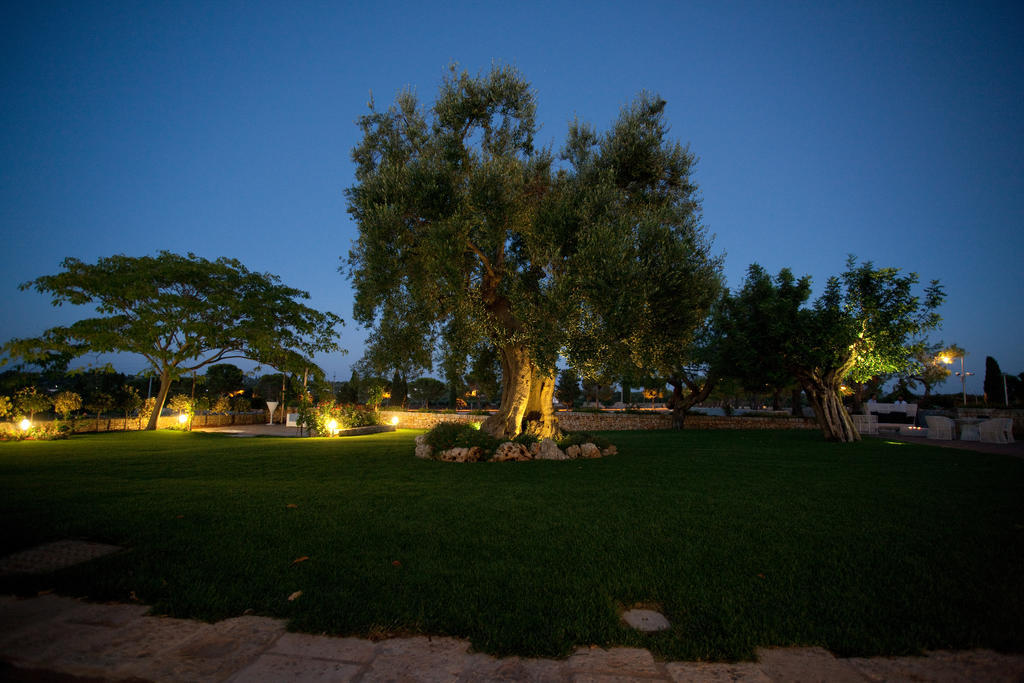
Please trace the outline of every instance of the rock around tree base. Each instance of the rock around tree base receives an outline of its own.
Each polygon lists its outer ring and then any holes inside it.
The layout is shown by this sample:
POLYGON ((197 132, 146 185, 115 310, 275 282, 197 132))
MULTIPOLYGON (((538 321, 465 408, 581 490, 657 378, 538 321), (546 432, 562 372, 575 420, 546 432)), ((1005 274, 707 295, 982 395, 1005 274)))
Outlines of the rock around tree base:
POLYGON ((447 462, 477 462, 482 461, 497 462, 541 460, 561 460, 597 458, 618 453, 614 444, 602 449, 593 443, 574 444, 563 450, 550 438, 532 444, 528 447, 524 444, 513 442, 506 442, 499 445, 492 456, 488 459, 486 451, 479 447, 456 447, 438 452, 426 442, 426 435, 418 435, 416 439, 416 458, 435 459, 447 462))

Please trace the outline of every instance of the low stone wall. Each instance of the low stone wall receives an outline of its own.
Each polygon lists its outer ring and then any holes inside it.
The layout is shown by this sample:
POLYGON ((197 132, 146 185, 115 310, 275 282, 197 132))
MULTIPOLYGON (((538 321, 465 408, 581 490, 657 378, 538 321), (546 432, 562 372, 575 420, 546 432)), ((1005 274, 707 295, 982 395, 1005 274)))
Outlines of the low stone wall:
MULTIPOLYGON (((140 429, 138 417, 127 418, 112 418, 102 417, 98 420, 94 417, 81 417, 75 420, 75 433, 86 433, 114 431, 135 431, 140 429)), ((194 415, 192 427, 211 427, 233 425, 261 424, 267 422, 267 415, 264 411, 231 415, 227 414, 194 415)), ((174 427, 179 424, 177 414, 173 415, 162 415, 158 420, 158 429, 174 427)), ((16 424, 3 421, 0 425, 0 431, 14 432, 19 429, 16 424)), ((34 422, 38 424, 51 421, 38 418, 34 422)))
MULTIPOLYGON (((592 413, 580 412, 558 412, 557 416, 561 428, 571 431, 667 430, 672 428, 672 415, 665 413, 633 413, 611 412, 592 413)), ((785 417, 752 417, 734 416, 730 417, 691 415, 686 418, 684 425, 685 429, 705 430, 714 429, 739 430, 743 429, 766 430, 817 429, 818 425, 813 419, 785 417)), ((392 417, 398 417, 398 427, 416 429, 429 429, 442 422, 476 423, 484 420, 487 416, 464 413, 435 413, 392 411, 381 411, 385 422, 390 422, 392 417)))
POLYGON ((381 412, 383 423, 390 424, 393 417, 398 417, 397 427, 401 428, 414 429, 430 429, 438 424, 447 422, 474 423, 482 422, 488 416, 465 413, 430 413, 426 412, 385 410, 381 412))

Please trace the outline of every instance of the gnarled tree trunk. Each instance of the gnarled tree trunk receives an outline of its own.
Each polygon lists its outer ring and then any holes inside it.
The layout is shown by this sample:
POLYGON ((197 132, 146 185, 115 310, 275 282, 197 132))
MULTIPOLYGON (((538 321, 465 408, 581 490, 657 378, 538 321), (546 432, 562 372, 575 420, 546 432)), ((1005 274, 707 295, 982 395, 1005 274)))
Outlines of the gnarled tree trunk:
POLYGON ((553 397, 555 389, 556 377, 554 372, 544 372, 532 365, 530 394, 522 424, 522 431, 541 439, 549 438, 554 439, 560 438, 562 433, 558 426, 553 407, 553 397))
POLYGON ((848 442, 860 441, 861 437, 840 398, 840 381, 836 373, 830 372, 824 374, 814 373, 800 378, 814 411, 816 419, 823 431, 825 439, 829 441, 848 442))
POLYGON ((673 429, 682 430, 684 426, 686 414, 691 407, 705 400, 712 390, 716 380, 712 377, 705 378, 703 385, 692 380, 687 376, 672 377, 669 382, 673 389, 669 404, 672 410, 672 417, 673 429), (684 386, 688 389, 688 393, 683 391, 684 386))
POLYGON ((523 432, 529 433, 539 438, 557 438, 561 435, 553 409, 553 395, 555 387, 555 373, 544 373, 534 364, 526 347, 521 345, 512 345, 499 348, 502 371, 502 399, 498 412, 485 420, 480 428, 498 439, 511 439, 523 432))

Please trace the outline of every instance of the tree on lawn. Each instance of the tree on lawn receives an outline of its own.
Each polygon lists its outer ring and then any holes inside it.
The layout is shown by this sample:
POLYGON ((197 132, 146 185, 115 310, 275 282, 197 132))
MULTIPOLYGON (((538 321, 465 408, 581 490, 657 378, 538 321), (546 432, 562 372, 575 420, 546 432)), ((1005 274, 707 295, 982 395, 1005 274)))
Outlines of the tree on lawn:
POLYGON ((755 393, 773 393, 775 403, 781 390, 791 390, 794 409, 799 410, 799 384, 784 352, 790 331, 798 327, 799 309, 811 293, 810 276, 796 278, 789 269, 782 269, 774 279, 759 264, 751 264, 741 288, 732 295, 724 298, 720 313, 721 338, 717 348, 719 354, 717 368, 721 368, 721 373, 737 381, 744 390, 755 393))
POLYGON ((941 342, 930 344, 924 341, 920 341, 911 347, 911 361, 901 374, 901 378, 910 387, 918 383, 923 387, 922 403, 927 402, 933 387, 948 378, 952 373, 944 359, 956 357, 967 353, 955 344, 945 345, 941 342))
POLYGON ((242 370, 233 364, 225 363, 219 363, 208 367, 205 374, 206 378, 206 387, 210 394, 215 397, 220 395, 231 394, 244 388, 244 374, 242 370))
POLYGON ((439 380, 431 377, 420 377, 409 383, 410 397, 415 400, 421 403, 422 406, 429 410, 430 402, 437 402, 444 398, 447 392, 447 385, 439 380))
POLYGON ((673 429, 683 429, 686 416, 691 408, 707 399, 711 392, 719 383, 723 370, 723 365, 720 358, 720 345, 721 337, 719 323, 716 315, 712 314, 707 317, 702 327, 688 347, 684 349, 676 363, 666 365, 663 369, 667 374, 666 383, 673 388, 667 403, 672 412, 673 429))
POLYGON ((579 376, 572 368, 566 368, 559 373, 557 383, 555 396, 561 404, 565 405, 571 408, 578 406, 582 393, 579 376))
MULTIPOLYGON (((643 296, 656 271, 643 267, 662 244, 673 244, 669 258, 685 252, 684 265, 708 262, 705 234, 699 223, 696 188, 689 179, 694 157, 678 143, 668 141, 661 100, 642 95, 603 136, 581 123, 573 123, 559 163, 550 151, 535 148, 535 100, 528 84, 511 68, 497 68, 477 78, 454 72, 445 79, 432 110, 424 110, 410 91, 403 92, 386 112, 374 108, 360 120, 364 140, 355 148, 356 184, 347 191, 349 211, 359 228, 359 238, 349 256, 349 273, 356 289, 355 317, 379 336, 416 337, 415 348, 434 349, 446 330, 457 329, 466 348, 484 342, 496 349, 501 360, 501 408, 482 425, 493 436, 508 438, 525 431, 541 438, 559 434, 552 404, 559 353, 590 376, 575 360, 600 366, 607 359, 604 346, 624 347, 635 334, 658 322, 643 296), (610 269, 624 259, 621 248, 634 260, 625 272, 610 269)), ((382 342, 382 347, 402 347, 401 343, 382 342)))
POLYGON ((190 254, 184 256, 164 251, 157 256, 133 257, 118 255, 99 259, 94 265, 72 258, 64 259, 60 274, 39 277, 20 286, 51 295, 54 304, 94 305, 100 316, 81 320, 69 326, 51 328, 35 339, 13 339, 2 347, 6 353, 31 361, 53 350, 78 355, 89 353, 127 352, 145 356, 161 383, 146 429, 154 429, 173 380, 184 374, 232 358, 247 358, 279 368, 301 365, 316 368, 310 357, 315 353, 338 350, 336 326, 343 323, 335 314, 319 312, 301 303, 309 293, 282 285, 277 275, 250 272, 238 260, 223 258, 212 261, 190 254))
POLYGON ((913 341, 938 326, 940 319, 935 310, 944 298, 942 287, 935 281, 925 288, 923 299, 913 292, 919 277, 915 274, 902 275, 897 268, 876 268, 869 262, 859 264, 850 256, 844 274, 828 279, 824 292, 810 308, 803 306, 810 291, 785 270, 773 281, 761 267, 752 266, 739 297, 749 297, 748 304, 755 309, 761 301, 773 315, 761 317, 762 324, 749 330, 752 339, 761 339, 766 348, 780 354, 783 364, 802 385, 826 438, 833 441, 848 442, 861 439, 841 401, 840 388, 847 377, 862 383, 874 376, 901 371, 911 362, 913 341))

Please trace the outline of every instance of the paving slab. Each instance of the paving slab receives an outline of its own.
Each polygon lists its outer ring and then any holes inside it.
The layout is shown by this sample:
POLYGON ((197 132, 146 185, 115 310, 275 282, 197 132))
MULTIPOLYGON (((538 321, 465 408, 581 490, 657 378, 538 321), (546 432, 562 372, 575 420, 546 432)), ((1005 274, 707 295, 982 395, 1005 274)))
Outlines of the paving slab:
POLYGON ((934 651, 923 657, 900 657, 852 658, 846 661, 869 681, 939 681, 943 683, 982 681, 993 683, 1024 681, 1024 655, 1003 655, 990 650, 974 650, 965 652, 934 651))
POLYGON ((77 608, 81 603, 73 599, 50 594, 30 599, 23 599, 5 595, 0 602, 0 655, 5 651, 5 643, 19 637, 25 632, 33 629, 77 608))
POLYGON ((654 677, 665 677, 664 672, 647 649, 618 647, 609 649, 589 647, 587 648, 578 648, 568 660, 567 667, 574 675, 584 674, 591 675, 609 674, 613 675, 625 672, 635 675, 654 677))
POLYGON ((664 666, 671 680, 678 683, 697 681, 709 683, 739 682, 744 683, 769 683, 773 680, 768 677, 758 664, 753 662, 727 663, 687 662, 669 662, 664 666))
POLYGON ((279 683, 283 681, 298 683, 347 683, 355 680, 364 667, 363 665, 298 656, 274 654, 264 654, 249 666, 228 679, 231 683, 279 683))
POLYGON ((143 678, 159 681, 221 681, 256 662, 261 656, 284 632, 284 623, 280 620, 263 617, 245 616, 218 622, 200 630, 191 637, 172 648, 165 649, 133 668, 132 673, 143 678))
POLYGON ((828 651, 819 647, 808 647, 804 648, 758 648, 757 653, 759 667, 770 680, 787 681, 794 683, 864 683, 865 679, 857 669, 844 660, 837 659, 828 651))
POLYGON ((399 638, 382 641, 378 645, 374 659, 360 680, 369 682, 374 681, 393 681, 456 682, 465 667, 469 646, 467 642, 445 637, 437 638, 419 636, 410 638, 399 638))
POLYGON ((119 677, 137 677, 156 680, 149 672, 157 662, 166 661, 162 656, 212 628, 209 624, 184 620, 145 617, 116 629, 79 626, 77 631, 58 631, 54 634, 57 648, 41 657, 32 657, 32 663, 39 665, 46 664, 58 670, 87 675, 115 675, 119 677))
POLYGON ((21 681, 187 681, 191 682, 346 681, 549 681, 610 683, 616 681, 745 681, 749 683, 772 681, 1024 681, 1024 655, 1007 655, 985 650, 928 653, 924 657, 837 658, 822 648, 759 648, 756 663, 657 662, 647 649, 580 647, 567 659, 498 658, 470 651, 469 642, 445 637, 399 638, 381 641, 286 633, 283 620, 251 616, 228 619, 214 624, 145 615, 144 605, 94 604, 48 595, 24 600, 0 595, 0 677, 21 681))
POLYGON ((85 562, 123 550, 123 548, 114 545, 77 540, 67 539, 42 545, 9 555, 0 560, 0 575, 47 573, 85 562))
POLYGON ((540 683, 571 681, 571 675, 563 661, 547 659, 536 659, 515 657, 497 658, 477 654, 468 664, 458 678, 459 683, 480 683, 494 681, 518 681, 540 683))
POLYGON ((284 633, 273 645, 267 653, 279 656, 301 657, 359 664, 367 664, 372 661, 376 653, 376 644, 369 640, 354 638, 342 638, 290 633, 284 633))

